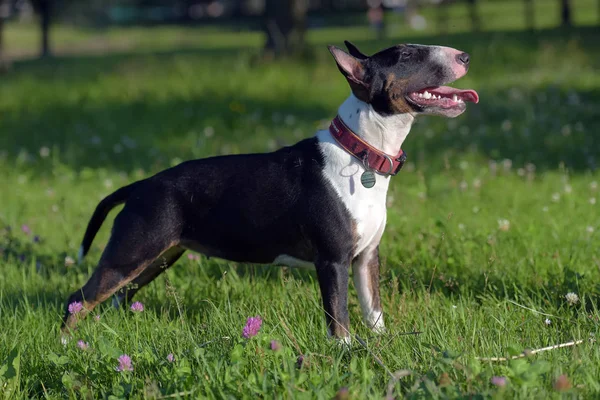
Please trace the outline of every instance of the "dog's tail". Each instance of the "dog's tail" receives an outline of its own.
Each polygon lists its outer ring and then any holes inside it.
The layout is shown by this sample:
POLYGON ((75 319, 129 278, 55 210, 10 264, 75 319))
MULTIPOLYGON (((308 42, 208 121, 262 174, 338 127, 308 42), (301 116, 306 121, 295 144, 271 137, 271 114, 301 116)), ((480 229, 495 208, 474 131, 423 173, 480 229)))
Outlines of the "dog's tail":
POLYGON ((97 206, 89 222, 80 247, 78 255, 78 261, 81 262, 88 252, 95 237, 109 212, 116 206, 125 202, 129 197, 136 183, 132 184, 121 188, 104 198, 97 206))

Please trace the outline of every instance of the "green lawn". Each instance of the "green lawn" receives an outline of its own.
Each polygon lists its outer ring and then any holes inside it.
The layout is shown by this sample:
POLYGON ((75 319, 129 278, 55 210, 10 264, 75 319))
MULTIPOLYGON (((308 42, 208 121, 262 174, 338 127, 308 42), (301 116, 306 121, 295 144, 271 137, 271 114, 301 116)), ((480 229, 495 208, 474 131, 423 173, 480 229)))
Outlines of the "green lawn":
POLYGON ((253 47, 261 43, 258 34, 221 34, 194 30, 184 32, 212 38, 211 46, 194 42, 176 47, 166 39, 175 28, 136 29, 146 42, 143 49, 42 61, 16 61, 11 72, 0 79, 0 391, 5 398, 135 398, 163 396, 201 398, 331 398, 346 387, 351 398, 395 396, 417 398, 560 398, 554 387, 567 389, 566 396, 594 398, 600 396, 600 350, 594 338, 599 334, 600 228, 598 175, 600 86, 600 32, 591 26, 570 30, 544 29, 533 35, 509 29, 478 34, 459 31, 439 38, 428 32, 407 32, 377 43, 363 26, 311 32, 315 58, 310 62, 256 63, 253 47), (350 299, 351 329, 366 342, 346 351, 327 339, 315 272, 185 257, 135 298, 146 305, 143 313, 113 309, 108 303, 98 309, 99 320, 88 317, 67 347, 59 342, 59 321, 67 295, 87 280, 108 237, 113 211, 83 265, 70 265, 97 201, 118 187, 188 159, 220 154, 270 150, 311 135, 333 117, 349 91, 323 43, 341 44, 348 37, 367 53, 399 41, 445 44, 472 54, 471 72, 456 86, 477 89, 482 100, 457 119, 425 118, 418 121, 404 146, 411 162, 390 184, 388 227, 382 243, 382 290, 388 333, 376 338, 361 323, 359 305, 352 287, 350 299), (557 349, 510 362, 479 361, 478 357, 504 356, 574 340, 584 340, 579 346, 557 349), (240 337, 247 318, 258 315, 264 320, 259 335, 250 339, 240 337), (134 372, 115 372, 121 354, 132 357, 134 372), (409 375, 390 385, 390 373, 403 370, 409 375), (507 378, 503 387, 490 383, 493 376, 507 378), (568 304, 565 294, 578 294, 578 303, 568 304), (281 351, 270 350, 272 339, 281 342, 281 351), (78 339, 88 343, 88 350, 78 348, 78 339))

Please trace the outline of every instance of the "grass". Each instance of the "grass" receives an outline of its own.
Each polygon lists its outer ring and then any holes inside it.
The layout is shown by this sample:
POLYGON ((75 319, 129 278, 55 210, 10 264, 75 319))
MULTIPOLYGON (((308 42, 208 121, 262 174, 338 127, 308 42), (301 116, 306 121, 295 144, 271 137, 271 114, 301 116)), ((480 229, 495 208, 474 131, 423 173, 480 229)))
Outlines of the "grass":
POLYGON ((600 351, 597 345, 600 256, 597 169, 600 92, 598 30, 582 27, 570 30, 543 29, 535 35, 509 30, 472 34, 457 31, 440 38, 428 32, 406 32, 383 43, 372 40, 365 28, 339 28, 313 33, 315 60, 264 65, 253 58, 254 33, 241 35, 240 41, 208 46, 151 47, 152 39, 174 28, 143 30, 148 46, 144 51, 112 53, 101 57, 81 55, 47 61, 20 61, 0 82, 0 271, 0 386, 4 398, 151 398, 160 396, 206 398, 343 398, 375 398, 386 396, 391 378, 375 357, 391 372, 405 370, 411 373, 390 386, 392 396, 415 398, 522 398, 597 397, 600 392, 600 351), (354 288, 350 292, 351 331, 366 340, 368 350, 356 342, 348 352, 327 340, 315 273, 306 271, 185 257, 136 296, 146 311, 115 310, 106 304, 96 310, 101 319, 87 318, 67 347, 59 344, 58 329, 65 298, 87 280, 107 240, 112 213, 83 265, 71 265, 92 210, 100 199, 118 187, 184 160, 218 154, 270 150, 309 136, 332 116, 349 91, 321 42, 340 43, 348 36, 368 52, 398 41, 445 44, 471 52, 472 70, 456 86, 477 88, 482 100, 457 119, 421 118, 404 145, 411 163, 391 183, 387 228, 382 244, 381 286, 388 333, 376 338, 362 324, 354 288), (508 362, 481 362, 476 357, 503 356, 582 338, 583 344, 508 362), (247 318, 257 314, 264 320, 259 335, 247 340, 240 337, 247 318), (121 354, 132 356, 134 372, 115 372, 121 354), (490 383, 493 376, 508 377, 504 388, 490 383), (569 304, 564 296, 571 291, 579 296, 578 304, 569 304), (271 351, 271 340, 281 342, 281 351, 271 351), (89 344, 88 351, 78 348, 77 339, 89 344))

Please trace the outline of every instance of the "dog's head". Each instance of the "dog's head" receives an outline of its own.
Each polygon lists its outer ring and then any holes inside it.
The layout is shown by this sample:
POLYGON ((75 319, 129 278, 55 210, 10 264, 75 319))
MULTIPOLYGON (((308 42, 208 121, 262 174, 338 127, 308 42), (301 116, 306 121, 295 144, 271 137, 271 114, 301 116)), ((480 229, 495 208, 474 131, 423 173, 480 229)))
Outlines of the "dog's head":
POLYGON ((362 101, 372 105, 375 111, 383 115, 390 115, 404 113, 416 113, 442 115, 448 117, 456 117, 465 111, 467 102, 478 102, 478 94, 473 90, 459 90, 444 85, 463 77, 469 69, 469 54, 449 47, 417 45, 412 44, 398 45, 381 51, 371 56, 364 55, 352 43, 345 41, 349 54, 334 46, 328 46, 342 74, 346 77, 355 96, 362 101))

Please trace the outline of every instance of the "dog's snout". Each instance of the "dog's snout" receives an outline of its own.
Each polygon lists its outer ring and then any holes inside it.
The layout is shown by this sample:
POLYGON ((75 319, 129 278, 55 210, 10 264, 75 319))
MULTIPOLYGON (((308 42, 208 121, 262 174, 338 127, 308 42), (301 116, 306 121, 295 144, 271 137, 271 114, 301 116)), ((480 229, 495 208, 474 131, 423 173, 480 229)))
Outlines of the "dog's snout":
POLYGON ((464 52, 459 54, 456 57, 457 62, 466 66, 470 65, 469 64, 470 59, 470 55, 468 53, 464 52))

